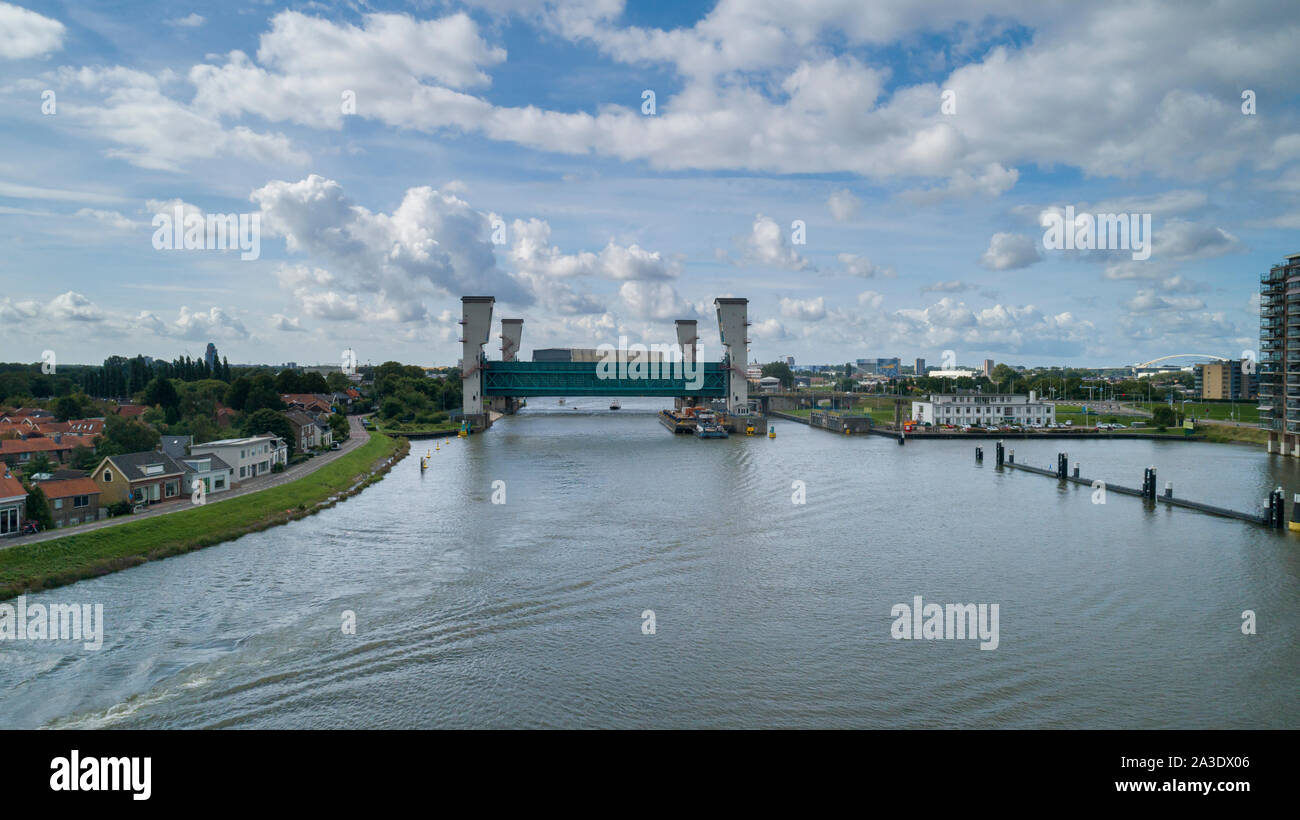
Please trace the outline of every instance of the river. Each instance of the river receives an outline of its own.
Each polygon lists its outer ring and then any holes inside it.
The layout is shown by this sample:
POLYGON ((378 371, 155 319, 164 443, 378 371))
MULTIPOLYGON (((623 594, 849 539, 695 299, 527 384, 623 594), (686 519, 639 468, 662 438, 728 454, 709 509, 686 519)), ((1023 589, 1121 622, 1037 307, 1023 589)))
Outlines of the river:
MULTIPOLYGON (((104 648, 90 652, 71 642, 0 642, 0 726, 7 728, 823 727, 1150 728, 1300 727, 1300 537, 1115 494, 1094 505, 1090 489, 994 467, 990 440, 981 466, 969 441, 897 442, 880 436, 844 437, 776 420, 776 439, 673 437, 653 417, 662 400, 629 400, 615 413, 595 399, 572 399, 564 406, 547 399, 467 440, 413 441, 411 455, 365 492, 315 516, 214 547, 27 597, 27 603, 103 603, 104 648), (1000 611, 998 648, 982 651, 977 640, 894 640, 891 609, 918 596, 933 603, 996 603, 1000 611), (1257 635, 1242 634, 1243 611, 1255 612, 1257 635), (805 504, 792 503, 794 481, 804 481, 805 504), (417 457, 433 447, 430 469, 421 474, 417 457), (643 633, 644 611, 654 611, 654 634, 643 633), (355 614, 355 635, 344 631, 346 613, 355 614)), ((1238 509, 1255 509, 1274 485, 1300 491, 1300 465, 1246 446, 1136 441, 1077 441, 1067 445, 1085 475, 1137 487, 1148 464, 1182 496, 1238 509)), ((1010 441, 1019 462, 1049 467, 1063 443, 1010 441)))

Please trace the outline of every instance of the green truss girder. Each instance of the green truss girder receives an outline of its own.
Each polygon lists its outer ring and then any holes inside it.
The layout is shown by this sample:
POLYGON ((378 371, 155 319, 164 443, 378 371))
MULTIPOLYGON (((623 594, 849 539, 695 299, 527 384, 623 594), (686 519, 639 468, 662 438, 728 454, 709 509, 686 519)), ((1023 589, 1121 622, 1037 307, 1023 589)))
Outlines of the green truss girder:
POLYGON ((631 397, 636 396, 671 397, 697 396, 707 398, 725 398, 727 389, 727 372, 725 363, 703 362, 703 385, 698 388, 688 387, 684 378, 632 379, 598 378, 598 362, 512 362, 486 361, 483 366, 483 395, 520 397, 573 396, 631 397))

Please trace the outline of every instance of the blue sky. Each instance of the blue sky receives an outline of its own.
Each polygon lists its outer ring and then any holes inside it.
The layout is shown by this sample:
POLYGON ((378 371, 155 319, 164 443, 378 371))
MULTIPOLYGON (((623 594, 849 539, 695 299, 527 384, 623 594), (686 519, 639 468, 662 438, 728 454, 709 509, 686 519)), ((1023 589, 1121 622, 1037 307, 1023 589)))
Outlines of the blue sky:
POLYGON ((674 340, 672 318, 699 317, 706 345, 718 350, 711 300, 722 295, 750 298, 751 359, 818 363, 881 356, 1022 364, 1118 365, 1183 351, 1234 356, 1257 345, 1257 276, 1300 246, 1300 105, 1295 84, 1300 21, 1289 4, 1066 3, 840 2, 627 3, 616 0, 490 0, 480 3, 227 3, 220 12, 170 3, 0 3, 0 84, 6 151, 0 154, 0 360, 36 360, 50 348, 65 362, 99 362, 106 354, 199 355, 210 340, 234 362, 335 362, 348 346, 364 361, 456 362, 460 294, 496 294, 497 316, 524 317, 524 347, 674 340), (1081 212, 1152 215, 1152 256, 1139 262, 1126 251, 1044 249, 1043 214, 1069 206, 1081 212), (155 250, 151 220, 179 203, 186 213, 258 214, 263 232, 259 259, 224 250, 155 250), (643 90, 655 91, 654 116, 642 114, 643 90), (1243 91, 1254 92, 1254 114, 1243 112, 1243 91), (943 91, 953 91, 956 110, 941 109, 943 91), (795 243, 794 221, 804 223, 806 244, 795 243))

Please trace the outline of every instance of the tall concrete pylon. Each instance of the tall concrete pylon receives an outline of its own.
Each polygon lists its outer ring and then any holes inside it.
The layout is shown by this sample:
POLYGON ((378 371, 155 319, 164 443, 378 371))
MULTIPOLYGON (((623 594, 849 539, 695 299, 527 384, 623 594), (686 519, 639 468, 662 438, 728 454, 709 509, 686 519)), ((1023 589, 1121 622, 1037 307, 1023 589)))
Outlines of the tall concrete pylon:
POLYGON ((481 421, 483 413, 483 397, 482 392, 483 378, 482 369, 483 347, 489 342, 493 308, 496 299, 491 296, 463 296, 462 301, 462 341, 463 346, 462 361, 463 413, 478 427, 486 427, 481 421))
POLYGON ((715 303, 721 340, 729 360, 727 407, 729 413, 748 412, 748 386, 747 375, 748 359, 747 308, 748 300, 744 298, 716 298, 715 303))
POLYGON ((519 351, 521 342, 523 319, 502 319, 501 347, 502 361, 507 362, 515 361, 519 351))

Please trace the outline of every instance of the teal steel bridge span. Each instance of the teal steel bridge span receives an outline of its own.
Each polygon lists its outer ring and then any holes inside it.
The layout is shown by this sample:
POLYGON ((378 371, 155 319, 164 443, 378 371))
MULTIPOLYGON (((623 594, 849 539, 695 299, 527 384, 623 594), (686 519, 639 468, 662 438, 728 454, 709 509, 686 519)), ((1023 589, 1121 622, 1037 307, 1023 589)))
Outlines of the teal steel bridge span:
MULTIPOLYGON (((724 362, 700 362, 703 372, 702 385, 693 388, 684 377, 672 378, 668 366, 664 364, 664 378, 599 378, 598 362, 559 362, 483 361, 481 365, 483 396, 520 397, 571 396, 627 397, 639 396, 662 397, 694 397, 720 399, 727 396, 729 364, 724 362)), ((690 380, 692 384, 699 382, 697 378, 690 380)))

